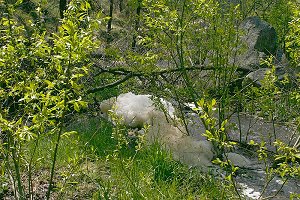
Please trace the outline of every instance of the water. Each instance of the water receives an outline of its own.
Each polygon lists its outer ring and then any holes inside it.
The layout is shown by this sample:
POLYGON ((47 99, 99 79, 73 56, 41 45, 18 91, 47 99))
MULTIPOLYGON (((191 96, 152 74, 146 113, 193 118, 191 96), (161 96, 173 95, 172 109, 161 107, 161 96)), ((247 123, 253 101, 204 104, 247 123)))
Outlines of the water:
MULTIPOLYGON (((240 193, 247 199, 259 199, 261 195, 264 197, 272 197, 269 199, 277 199, 279 200, 290 199, 290 194, 296 193, 300 193, 300 178, 290 178, 287 182, 278 176, 273 176, 272 180, 270 180, 265 190, 263 189, 266 184, 265 164, 257 159, 256 149, 247 149, 237 148, 233 151, 246 157, 251 163, 248 168, 244 168, 238 171, 236 178, 239 188, 240 193)), ((290 145, 294 145, 299 135, 294 128, 276 124, 275 125, 260 118, 244 114, 239 115, 235 114, 230 118, 229 123, 233 124, 234 126, 228 130, 228 135, 231 140, 238 141, 248 142, 252 140, 258 143, 266 140, 266 146, 268 150, 275 152, 275 148, 273 142, 278 139, 290 145)), ((188 133, 196 140, 205 140, 205 137, 201 135, 205 132, 205 128, 203 127, 202 123, 197 114, 190 112, 187 113, 188 123, 188 133)))

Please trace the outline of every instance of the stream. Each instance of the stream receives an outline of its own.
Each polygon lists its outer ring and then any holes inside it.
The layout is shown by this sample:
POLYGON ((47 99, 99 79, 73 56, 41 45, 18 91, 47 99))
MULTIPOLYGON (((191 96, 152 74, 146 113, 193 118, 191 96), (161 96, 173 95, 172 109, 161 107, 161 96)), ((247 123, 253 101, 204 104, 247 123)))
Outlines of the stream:
MULTIPOLYGON (((245 148, 236 148, 234 152, 244 156, 249 160, 250 165, 247 167, 241 167, 238 172, 235 178, 238 184, 240 193, 247 199, 259 199, 261 196, 265 198, 279 200, 291 199, 289 195, 296 193, 300 193, 300 180, 295 178, 283 179, 275 175, 271 178, 267 180, 267 176, 265 170, 265 164, 258 160, 255 150, 249 150, 245 148)), ((294 129, 284 126, 275 124, 275 125, 260 118, 256 118, 246 114, 233 114, 228 122, 234 124, 236 128, 231 128, 228 134, 230 139, 236 141, 248 141, 252 140, 258 143, 262 141, 266 141, 266 147, 271 151, 275 151, 275 147, 271 144, 275 141, 275 137, 280 140, 288 144, 293 145, 299 136, 294 129)), ((197 114, 191 112, 187 112, 186 115, 188 119, 188 131, 190 135, 197 140, 205 140, 205 137, 201 135, 205 130, 197 114)), ((220 173, 224 175, 224 173, 219 168, 220 173)))

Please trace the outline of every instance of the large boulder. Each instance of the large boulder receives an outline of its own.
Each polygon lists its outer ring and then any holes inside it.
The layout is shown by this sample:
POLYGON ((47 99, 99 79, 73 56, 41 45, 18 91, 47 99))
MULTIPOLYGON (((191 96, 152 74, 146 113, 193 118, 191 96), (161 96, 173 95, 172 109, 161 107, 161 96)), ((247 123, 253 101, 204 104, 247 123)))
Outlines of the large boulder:
POLYGON ((243 52, 241 55, 237 56, 236 63, 240 68, 243 68, 248 70, 253 71, 259 68, 260 66, 261 59, 266 59, 270 55, 275 55, 276 51, 276 47, 277 35, 275 29, 269 24, 258 17, 254 16, 255 17, 248 17, 241 23, 240 27, 242 34, 241 39, 243 52))

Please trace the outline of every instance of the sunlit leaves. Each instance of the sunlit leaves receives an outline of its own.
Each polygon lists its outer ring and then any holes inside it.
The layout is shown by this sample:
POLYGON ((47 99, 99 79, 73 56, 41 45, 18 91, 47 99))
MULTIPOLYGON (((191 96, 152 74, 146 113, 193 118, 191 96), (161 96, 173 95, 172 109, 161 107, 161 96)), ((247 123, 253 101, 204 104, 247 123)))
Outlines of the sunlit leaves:
POLYGON ((299 151, 297 148, 291 147, 284 143, 280 141, 277 141, 273 143, 278 149, 277 153, 275 156, 275 162, 278 162, 276 172, 282 177, 287 176, 285 175, 300 177, 300 168, 299 151))
POLYGON ((296 2, 295 4, 292 8, 292 6, 290 6, 291 8, 294 12, 293 16, 292 21, 289 22, 289 31, 287 35, 286 36, 286 47, 289 54, 292 59, 293 63, 298 67, 299 67, 300 59, 300 18, 299 4, 298 7, 296 2))
MULTIPOLYGON (((66 11, 64 20, 58 29, 59 31, 50 37, 46 31, 42 31, 36 25, 32 26, 32 33, 30 38, 24 37, 26 36, 24 27, 16 22, 12 16, 0 19, 1 30, 0 33, 0 67, 1 72, 0 77, 1 90, 0 94, 1 108, 1 128, 15 134, 15 139, 19 141, 25 141, 34 139, 40 134, 48 130, 55 129, 65 115, 74 111, 79 111, 88 105, 82 98, 84 90, 81 84, 82 78, 87 75, 90 64, 87 63, 87 56, 92 49, 98 44, 89 25, 85 25, 87 21, 93 24, 92 19, 88 16, 88 12, 90 5, 84 1, 75 1, 70 4, 70 8, 66 11)), ((9 15, 13 15, 14 6, 9 5, 8 11, 9 15)))

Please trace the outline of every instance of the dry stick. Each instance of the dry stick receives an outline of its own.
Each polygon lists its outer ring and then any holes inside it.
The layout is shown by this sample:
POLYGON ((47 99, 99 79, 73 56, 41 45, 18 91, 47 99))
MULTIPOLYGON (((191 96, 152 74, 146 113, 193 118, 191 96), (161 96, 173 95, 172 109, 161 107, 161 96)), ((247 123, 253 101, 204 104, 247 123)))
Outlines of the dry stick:
POLYGON ((109 19, 107 25, 107 36, 108 34, 107 39, 107 43, 110 43, 112 38, 111 37, 112 24, 113 14, 113 4, 114 4, 113 0, 109 0, 109 19))
MULTIPOLYGON (((142 77, 147 75, 139 72, 135 72, 124 69, 110 69, 112 70, 102 68, 100 72, 93 76, 97 76, 103 73, 110 73, 116 75, 126 75, 124 78, 112 83, 87 90, 87 93, 94 93, 98 91, 100 91, 107 88, 111 88, 121 84, 122 83, 133 77, 142 77)), ((189 80, 188 76, 187 75, 187 71, 194 70, 212 69, 210 68, 212 67, 207 68, 199 67, 195 67, 185 68, 184 66, 176 69, 164 70, 152 72, 152 75, 155 76, 162 75, 166 73, 179 72, 183 72, 183 75, 186 85, 189 89, 189 93, 193 99, 194 102, 196 102, 196 99, 193 94, 195 93, 194 91, 190 91, 190 90, 194 90, 191 88, 193 87, 189 80)))
MULTIPOLYGON (((190 135, 188 128, 188 125, 186 121, 186 118, 183 111, 183 107, 181 101, 179 101, 178 93, 177 93, 176 89, 171 88, 173 89, 171 90, 174 90, 176 100, 178 101, 180 109, 179 110, 181 116, 183 120, 184 126, 188 136, 189 135, 190 135)), ((167 77, 162 74, 161 76, 167 83, 168 81, 167 77)))
MULTIPOLYGON (((242 141, 242 132, 240 116, 241 108, 240 110, 241 106, 242 102, 241 103, 241 98, 244 98, 242 97, 244 96, 241 97, 239 94, 238 99, 238 118, 239 134, 240 134, 239 139, 240 144, 242 141)), ((236 42, 237 46, 238 45, 240 36, 239 33, 240 33, 239 28, 237 25, 236 29, 236 33, 237 33, 235 42, 236 42)), ((236 64, 236 60, 238 51, 236 49, 234 52, 233 60, 234 58, 233 62, 233 66, 237 65, 236 64)), ((242 91, 248 87, 249 85, 245 86, 240 92, 241 95, 243 95, 242 93, 242 91)), ((234 95, 234 96, 238 94, 238 92, 234 95)), ((241 6, 241 2, 240 0, 240 4, 241 6)), ((236 82, 238 80, 237 78, 236 82)))
MULTIPOLYGON (((51 170, 49 183, 48 190, 46 195, 46 199, 48 200, 50 199, 50 195, 52 190, 53 181, 55 166, 57 158, 59 144, 61 137, 63 129, 63 122, 61 122, 60 125, 59 131, 57 139, 55 146, 54 154, 53 159, 51 170)), ((62 119, 64 118, 63 116, 62 119)))
POLYGON ((263 189, 258 199, 261 199, 263 194, 264 194, 267 188, 270 183, 275 177, 275 175, 273 176, 267 180, 265 184, 264 185, 263 189))
POLYGON ((123 10, 123 0, 119 0, 119 12, 121 13, 123 10))
POLYGON ((242 140, 242 132, 241 127, 240 112, 240 102, 238 102, 238 116, 237 114, 238 119, 239 133, 240 134, 239 137, 239 141, 241 144, 242 140))
POLYGON ((88 95, 90 93, 94 93, 98 91, 100 91, 104 89, 111 88, 121 84, 122 83, 133 77, 133 74, 132 73, 128 73, 124 78, 110 84, 108 84, 104 86, 97 87, 92 89, 87 90, 88 95))
MULTIPOLYGON (((164 74, 167 74, 175 72, 194 71, 201 70, 199 71, 206 70, 218 70, 223 68, 217 66, 213 66, 195 65, 190 67, 186 67, 182 68, 183 67, 177 67, 180 66, 175 59, 176 59, 173 54, 172 58, 174 61, 177 68, 164 69, 162 70, 152 71, 150 74, 150 76, 156 76, 164 74)), ((146 73, 129 70, 126 68, 121 67, 111 68, 106 69, 104 68, 99 64, 94 63, 93 66, 94 67, 98 69, 100 69, 101 70, 92 76, 95 77, 96 77, 104 73, 109 73, 115 75, 126 75, 131 72, 132 76, 139 76, 144 77, 149 76, 149 73, 146 73)), ((249 70, 239 68, 235 70, 245 73, 249 72, 249 70)))
MULTIPOLYGON (((184 65, 184 58, 183 43, 183 39, 184 33, 182 32, 181 31, 179 35, 176 35, 176 40, 179 41, 179 46, 177 43, 176 47, 177 53, 179 57, 179 61, 178 65, 179 69, 183 72, 183 78, 188 91, 196 107, 198 108, 197 102, 197 98, 199 98, 197 94, 194 90, 187 73, 187 71, 184 65), (194 96, 196 95, 197 97, 194 96)), ((183 22, 184 14, 186 6, 186 1, 184 1, 181 15, 180 22, 179 20, 181 30, 183 30, 183 22)), ((205 122, 203 121, 205 120, 201 118, 203 124, 204 124, 205 128, 207 128, 205 122)))
MULTIPOLYGON (((294 130, 291 136, 290 135, 288 146, 293 146, 291 144, 293 139, 296 135, 297 133, 298 135, 298 131, 296 130, 294 130)), ((293 147, 295 148, 296 147, 297 149, 297 144, 299 141, 300 137, 300 135, 294 144, 293 147)))
POLYGON ((264 200, 272 199, 277 196, 282 189, 284 185, 285 185, 289 178, 286 178, 285 181, 284 181, 279 189, 274 195, 263 198, 261 199, 264 200))
POLYGON ((29 162, 28 169, 28 185, 29 183, 28 187, 29 197, 31 200, 33 200, 33 195, 32 180, 32 165, 33 159, 35 155, 38 145, 40 134, 38 134, 38 137, 35 143, 34 149, 33 153, 29 162))
POLYGON ((18 155, 17 157, 16 148, 17 144, 15 142, 14 145, 12 148, 12 157, 15 169, 17 181, 18 186, 18 190, 19 198, 21 199, 25 199, 25 197, 22 184, 20 170, 20 164, 19 166, 20 162, 19 161, 20 157, 18 155))
POLYGON ((132 45, 132 49, 134 50, 136 48, 137 38, 139 28, 140 24, 140 18, 142 6, 142 0, 137 0, 137 3, 136 16, 134 30, 132 45))
POLYGON ((300 136, 299 136, 293 146, 293 148, 298 149, 300 146, 300 136))
MULTIPOLYGON (((13 175, 12 170, 11 172, 12 167, 10 166, 9 157, 9 151, 8 150, 5 154, 4 152, 5 163, 6 167, 5 165, 7 172, 8 170, 9 177, 12 185, 12 189, 14 193, 14 195, 17 199, 17 194, 16 185, 13 175)), ((10 149, 10 147, 7 148, 10 149)))
MULTIPOLYGON (((278 140, 277 139, 275 125, 274 113, 272 112, 271 116, 272 118, 272 125, 273 131, 274 141, 278 140)), ((277 146, 275 148, 277 153, 277 148, 278 150, 277 146)))

